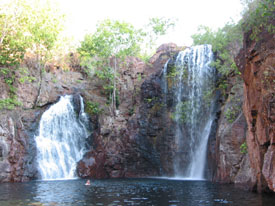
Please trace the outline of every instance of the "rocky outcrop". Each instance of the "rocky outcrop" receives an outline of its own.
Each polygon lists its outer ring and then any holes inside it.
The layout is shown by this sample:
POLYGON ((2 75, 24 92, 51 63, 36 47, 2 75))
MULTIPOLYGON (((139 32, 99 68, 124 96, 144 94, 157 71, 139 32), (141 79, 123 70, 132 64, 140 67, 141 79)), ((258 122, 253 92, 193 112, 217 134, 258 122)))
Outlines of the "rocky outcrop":
POLYGON ((275 150, 275 89, 275 84, 274 79, 275 75, 275 71, 274 67, 275 63, 275 46, 274 35, 264 31, 259 34, 259 40, 253 42, 249 37, 249 33, 245 34, 244 39, 244 46, 236 59, 237 64, 242 74, 242 77, 244 81, 244 103, 243 110, 246 120, 248 129, 247 130, 246 140, 248 148, 249 157, 253 175, 251 176, 255 177, 253 189, 260 192, 270 190, 275 191, 275 158, 274 154, 275 150))
POLYGON ((15 182, 22 181, 26 181, 35 178, 37 174, 35 158, 36 154, 36 149, 33 138, 34 136, 35 130, 37 127, 37 120, 39 119, 40 111, 16 111, 18 112, 1 111, 0 128, 0 182, 7 182, 11 181, 15 182))
POLYGON ((118 89, 121 102, 118 109, 116 117, 111 117, 104 113, 100 119, 101 132, 94 138, 93 149, 87 153, 83 160, 79 162, 77 170, 80 177, 106 178, 159 176, 162 172, 162 168, 171 168, 171 160, 161 158, 166 151, 160 145, 169 145, 169 142, 163 142, 162 138, 164 135, 163 131, 166 127, 168 122, 164 121, 163 115, 161 84, 161 74, 163 67, 167 60, 177 52, 179 48, 174 44, 167 44, 161 46, 153 57, 149 61, 147 65, 136 58, 130 58, 126 60, 126 65, 118 71, 120 75, 118 89))
MULTIPOLYGON (((57 101, 61 95, 70 94, 82 94, 87 100, 91 100, 90 96, 86 95, 89 91, 90 85, 88 81, 84 80, 83 76, 78 72, 66 72, 59 70, 57 70, 51 73, 43 73, 39 95, 38 97, 39 86, 38 75, 34 68, 24 68, 25 73, 22 77, 22 68, 15 71, 16 81, 12 84, 16 89, 17 100, 22 103, 22 107, 17 107, 12 110, 0 110, 0 182, 19 182, 37 178, 36 155, 36 147, 34 137, 37 131, 40 118, 42 114, 49 106, 57 101), (26 78, 26 73, 30 79, 22 82, 22 78, 26 78)), ((0 79, 1 95, 1 99, 8 98, 9 96, 9 86, 4 83, 5 82, 3 78, 0 79)), ((92 124, 96 125, 96 120, 92 124)), ((92 96, 95 98, 98 96, 94 95, 92 96)))

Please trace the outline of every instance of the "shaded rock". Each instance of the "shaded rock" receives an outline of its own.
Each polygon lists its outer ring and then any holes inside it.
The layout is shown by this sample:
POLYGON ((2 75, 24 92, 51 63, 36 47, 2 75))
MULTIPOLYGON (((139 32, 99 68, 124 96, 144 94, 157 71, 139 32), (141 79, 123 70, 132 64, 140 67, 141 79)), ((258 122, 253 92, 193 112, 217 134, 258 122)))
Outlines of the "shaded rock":
POLYGON ((124 65, 118 70, 119 78, 117 88, 119 94, 120 104, 116 116, 110 116, 108 111, 105 110, 104 114, 99 117, 100 125, 100 133, 94 138, 92 148, 78 165, 78 175, 82 177, 107 178, 130 177, 138 177, 157 176, 161 174, 162 163, 171 167, 171 161, 162 160, 161 162, 159 153, 163 151, 160 145, 170 144, 166 142, 162 144, 163 130, 165 123, 162 114, 163 109, 161 105, 162 98, 161 85, 161 73, 164 65, 170 56, 179 49, 173 44, 169 44, 160 48, 157 55, 151 58, 149 64, 146 64, 137 58, 132 57, 128 57, 124 65))
POLYGON ((241 149, 241 145, 246 148, 246 136, 247 126, 245 118, 242 111, 243 93, 243 89, 242 82, 237 76, 231 80, 232 86, 230 93, 224 105, 221 109, 221 111, 216 138, 216 166, 214 180, 222 182, 231 183, 236 183, 248 186, 248 185, 252 186, 252 179, 255 180, 255 178, 251 174, 249 160, 246 149, 241 149))
POLYGON ((16 112, 1 112, 0 129, 0 146, 2 153, 0 159, 0 182, 18 182, 25 181, 36 178, 37 173, 36 166, 35 158, 36 154, 36 148, 34 144, 34 133, 37 127, 37 120, 39 117, 39 113, 35 114, 35 111, 21 111, 20 113, 16 112), (28 119, 28 121, 25 120, 28 119))

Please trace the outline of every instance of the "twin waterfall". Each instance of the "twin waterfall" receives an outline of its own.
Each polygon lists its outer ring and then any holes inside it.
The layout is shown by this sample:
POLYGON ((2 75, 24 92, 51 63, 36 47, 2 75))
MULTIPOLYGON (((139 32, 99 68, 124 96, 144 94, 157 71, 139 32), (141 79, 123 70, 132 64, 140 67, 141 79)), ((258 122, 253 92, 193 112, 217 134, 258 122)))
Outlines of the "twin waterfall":
MULTIPOLYGON (((213 60, 213 55, 210 45, 202 45, 186 49, 178 54, 176 58, 169 60, 164 67, 163 76, 163 84, 164 102, 167 106, 167 113, 173 122, 174 142, 171 146, 173 152, 172 154, 175 176, 180 178, 201 180, 204 179, 204 170, 206 162, 207 148, 208 140, 213 122, 215 118, 215 109, 216 101, 215 95, 216 70, 209 65, 213 60)), ((79 108, 75 109, 73 96, 62 96, 58 102, 45 111, 41 118, 39 128, 39 132, 35 139, 37 147, 37 155, 38 169, 43 180, 50 179, 68 179, 76 177, 75 172, 77 162, 81 159, 86 151, 85 143, 88 136, 87 124, 88 118, 84 112, 84 105, 81 97, 78 98, 79 108)))
POLYGON ((63 96, 57 103, 53 105, 46 111, 42 115, 39 126, 39 134, 35 138, 37 149, 37 153, 38 169, 43 180, 58 179, 70 179, 76 177, 75 172, 76 164, 83 156, 85 152, 85 145, 86 139, 89 135, 86 126, 88 119, 84 111, 83 99, 80 96, 80 110, 78 114, 72 103, 74 97, 70 96, 63 96))
POLYGON ((215 117, 214 113, 215 105, 215 101, 213 96, 216 77, 216 70, 209 65, 213 60, 213 55, 210 45, 201 45, 186 49, 178 54, 176 59, 170 69, 168 63, 165 65, 164 72, 164 84, 165 102, 167 98, 167 94, 170 89, 173 96, 173 106, 172 110, 175 123, 175 141, 174 172, 176 177, 199 180, 204 179, 204 171, 206 160, 208 138, 210 134, 212 124, 215 117), (173 88, 168 88, 167 79, 172 77, 173 79, 173 88))

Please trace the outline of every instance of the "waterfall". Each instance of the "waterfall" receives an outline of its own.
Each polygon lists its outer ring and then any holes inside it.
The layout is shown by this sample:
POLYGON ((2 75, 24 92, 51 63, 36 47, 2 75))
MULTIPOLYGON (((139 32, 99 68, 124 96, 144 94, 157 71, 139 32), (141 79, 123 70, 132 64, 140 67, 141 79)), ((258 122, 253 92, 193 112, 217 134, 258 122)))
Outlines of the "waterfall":
POLYGON ((43 180, 56 179, 68 179, 75 178, 75 172, 76 164, 83 156, 85 152, 85 146, 86 138, 89 136, 87 128, 88 118, 84 111, 84 105, 82 97, 80 95, 80 108, 79 115, 73 105, 73 97, 69 95, 61 97, 59 101, 53 105, 46 111, 42 114, 39 126, 39 133, 35 138, 37 149, 37 154, 38 170, 43 180))
POLYGON ((165 66, 164 71, 165 78, 173 76, 173 80, 174 84, 173 88, 166 88, 164 91, 166 100, 167 90, 173 90, 173 117, 175 124, 175 147, 174 168, 175 176, 190 179, 204 179, 204 170, 207 152, 207 144, 211 129, 212 124, 215 117, 214 113, 215 101, 213 95, 213 89, 215 85, 216 73, 215 69, 210 66, 210 64, 213 60, 213 54, 210 45, 201 45, 185 49, 185 50, 179 53, 173 65, 169 70, 167 63, 165 66), (173 71, 174 75, 170 75, 173 71))

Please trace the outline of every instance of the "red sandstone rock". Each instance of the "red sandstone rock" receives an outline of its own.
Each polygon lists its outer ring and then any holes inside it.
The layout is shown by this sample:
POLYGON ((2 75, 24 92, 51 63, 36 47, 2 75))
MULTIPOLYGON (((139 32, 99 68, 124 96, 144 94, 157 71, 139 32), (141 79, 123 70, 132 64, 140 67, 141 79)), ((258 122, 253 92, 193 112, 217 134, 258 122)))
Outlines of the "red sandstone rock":
POLYGON ((243 88, 242 81, 238 77, 230 78, 232 87, 228 98, 224 105, 221 109, 221 114, 216 135, 216 168, 214 168, 215 174, 214 180, 219 182, 234 183, 238 184, 247 188, 252 187, 255 182, 251 169, 248 155, 245 151, 241 152, 241 148, 239 147, 243 144, 246 144, 246 136, 247 126, 245 118, 242 111, 243 93, 243 88), (228 118, 226 115, 227 112, 235 113, 235 118, 228 118))
POLYGON ((256 42, 249 39, 248 34, 245 35, 244 42, 244 47, 236 59, 237 64, 241 71, 244 82, 244 104, 243 108, 248 126, 247 137, 246 136, 251 166, 253 170, 253 173, 256 178, 255 186, 259 192, 266 190, 267 187, 275 192, 275 188, 274 151, 275 123, 274 119, 275 115, 275 84, 274 79, 275 75, 275 71, 274 67, 275 63, 275 46, 274 35, 268 33, 264 31, 260 35, 260 40, 256 42))

